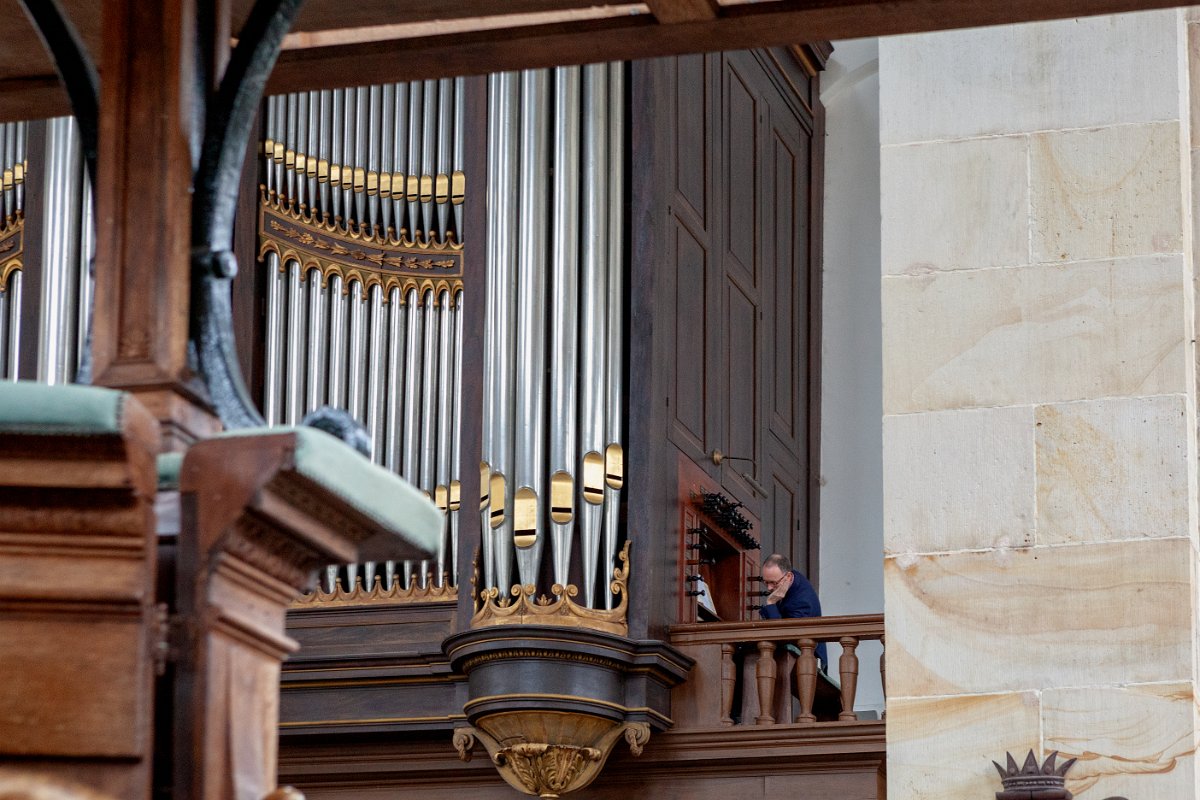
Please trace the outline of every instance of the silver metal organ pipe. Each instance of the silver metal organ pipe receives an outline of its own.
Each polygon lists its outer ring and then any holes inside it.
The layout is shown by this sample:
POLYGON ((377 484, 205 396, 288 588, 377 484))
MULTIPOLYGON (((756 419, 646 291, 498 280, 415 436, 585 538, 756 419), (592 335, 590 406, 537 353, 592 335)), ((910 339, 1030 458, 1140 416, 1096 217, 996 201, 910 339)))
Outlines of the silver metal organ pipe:
POLYGON ((605 182, 608 178, 607 123, 607 66, 602 64, 584 66, 582 89, 584 117, 582 164, 581 299, 581 399, 580 442, 584 456, 580 531, 584 605, 594 608, 603 503, 604 397, 606 354, 605 315, 607 256, 607 227, 605 223, 608 207, 605 182))
POLYGON ((401 439, 403 427, 403 407, 405 332, 405 308, 399 287, 391 287, 388 300, 388 341, 387 382, 386 440, 384 464, 390 470, 399 473, 401 469, 401 439))
POLYGON ((322 218, 326 219, 330 218, 330 205, 331 191, 329 171, 331 155, 331 141, 334 119, 332 115, 332 102, 333 92, 329 90, 324 90, 319 93, 320 117, 319 121, 317 154, 318 158, 317 174, 318 188, 318 203, 322 218))
POLYGON ((286 110, 285 123, 285 165, 286 198, 294 204, 296 196, 295 155, 294 144, 296 140, 297 118, 296 97, 290 94, 283 97, 286 110))
POLYGON ((437 213, 437 227, 439 239, 445 242, 449 231, 451 182, 452 142, 455 137, 454 119, 455 83, 453 79, 446 78, 439 80, 437 131, 437 174, 435 180, 435 198, 437 213))
POLYGON ((420 448, 419 425, 422 367, 423 321, 417 289, 409 288, 407 295, 407 330, 405 340, 405 378, 404 407, 402 476, 412 484, 420 486, 418 472, 420 448))
POLYGON ((409 87, 407 83, 395 84, 395 95, 392 148, 393 157, 392 209, 397 238, 404 239, 406 230, 410 239, 412 235, 411 223, 405 221, 405 199, 407 187, 408 162, 406 137, 409 129, 409 87))
POLYGON ((406 182, 407 220, 411 240, 420 242, 420 181, 422 126, 424 102, 424 82, 416 81, 409 84, 409 108, 407 174, 406 182))
POLYGON ((309 412, 325 404, 326 374, 327 317, 330 309, 322 275, 320 269, 313 267, 307 273, 307 303, 308 323, 307 340, 304 344, 307 357, 307 394, 304 411, 309 412))
MULTIPOLYGON (((423 340, 423 312, 416 288, 410 288, 407 294, 407 328, 405 346, 405 379, 403 445, 403 477, 414 485, 420 487, 419 465, 420 459, 420 425, 423 340)), ((413 575, 413 565, 411 561, 406 561, 402 570, 405 587, 412 585, 413 575)), ((423 573, 419 578, 423 584, 424 578, 423 573)))
MULTIPOLYGON (((386 441, 385 468, 398 473, 401 467, 400 444, 401 444, 404 383, 405 319, 406 308, 402 300, 400 287, 392 287, 389 293, 388 304, 388 359, 386 405, 386 441)), ((395 583, 395 561, 387 561, 385 565, 384 587, 389 588, 395 583)))
POLYGON ((378 464, 382 464, 385 458, 384 393, 384 383, 387 377, 384 371, 386 360, 387 341, 384 337, 384 305, 381 285, 375 284, 370 287, 368 298, 370 315, 368 343, 369 353, 369 364, 367 376, 367 406, 365 423, 373 443, 373 460, 378 464))
POLYGON ((274 177, 273 191, 276 198, 285 195, 285 177, 286 100, 285 96, 280 95, 272 97, 270 102, 275 107, 274 120, 274 127, 271 133, 273 144, 271 171, 274 177))
MULTIPOLYGON (((436 454, 437 430, 440 411, 436 404, 439 370, 441 366, 438 361, 441 326, 441 312, 432 289, 425 291, 423 314, 425 318, 425 332, 423 344, 423 357, 422 384, 420 481, 418 485, 433 499, 436 479, 436 454)), ((428 572, 428 563, 422 560, 421 573, 421 585, 425 585, 428 572)), ((437 562, 444 562, 444 541, 440 541, 437 553, 437 562)))
POLYGON ((394 84, 386 84, 382 87, 381 96, 379 169, 380 205, 380 223, 384 233, 392 236, 393 223, 392 178, 394 159, 395 123, 395 113, 396 101, 394 84))
MULTIPOLYGON (((6 169, 10 169, 13 158, 10 143, 15 136, 14 125, 6 122, 0 124, 0 175, 6 169)), ((14 200, 15 194, 12 187, 5 189, 0 180, 0 225, 13 216, 15 204, 14 200)))
POLYGON ((456 241, 463 243, 463 200, 455 184, 463 175, 465 160, 465 84, 463 78, 455 78, 454 82, 453 137, 453 148, 451 182, 452 205, 456 241))
POLYGON ((321 93, 317 91, 310 91, 308 95, 309 112, 307 116, 307 145, 305 149, 306 159, 305 168, 307 192, 307 202, 311 210, 316 211, 320 208, 320 199, 318 193, 318 167, 320 146, 321 102, 321 93))
POLYGON ((304 413, 305 321, 306 301, 302 267, 299 261, 290 260, 287 264, 287 297, 286 301, 287 317, 285 415, 285 424, 292 425, 298 424, 304 413))
POLYGON ((7 362, 8 348, 7 339, 10 326, 9 313, 10 315, 9 298, 11 291, 11 283, 15 273, 10 278, 9 288, 0 292, 0 379, 9 379, 9 366, 7 362))
POLYGON ((443 511, 445 522, 443 538, 439 545, 435 580, 438 586, 444 585, 447 552, 446 541, 449 536, 449 494, 451 474, 451 441, 453 418, 452 405, 454 349, 455 345, 454 314, 450 292, 444 289, 440 294, 438 314, 440 334, 438 342, 437 409, 435 500, 443 511))
MULTIPOLYGON (((497 369, 494 330, 498 317, 500 290, 494 288, 485 294, 485 315, 482 369, 482 398, 480 488, 480 525, 484 588, 495 587, 494 539, 490 522, 490 479, 495 459, 494 441, 499 431, 494 419, 497 369)), ((489 282, 493 279, 500 245, 503 240, 498 222, 499 210, 498 194, 500 169, 499 160, 499 131, 502 124, 500 116, 500 75, 488 75, 487 169, 486 226, 486 270, 489 282)))
POLYGON ((19 358, 21 343, 20 309, 22 304, 22 285, 23 279, 22 272, 18 270, 10 274, 7 292, 8 310, 7 359, 8 371, 7 376, 9 380, 15 381, 20 378, 19 369, 19 358))
POLYGON ((268 426, 280 425, 282 417, 282 389, 284 329, 283 324, 284 280, 280 273, 280 257, 276 252, 271 251, 266 254, 265 263, 267 274, 267 320, 264 385, 265 389, 264 406, 264 415, 268 426))
POLYGON ((309 104, 309 94, 305 92, 289 95, 289 99, 296 105, 297 124, 294 137, 289 137, 288 145, 295 150, 294 164, 296 175, 296 200, 298 208, 302 211, 307 209, 310 199, 307 189, 307 157, 310 151, 308 134, 310 113, 309 104))
POLYGON ((578 313, 579 131, 580 67, 563 67, 555 71, 554 165, 551 299, 550 438, 551 503, 553 571, 555 583, 568 584, 574 520, 577 508, 575 486, 579 478, 577 433, 578 313))
MULTIPOLYGON (((78 231, 81 223, 82 153, 78 131, 72 117, 58 117, 46 121, 45 170, 41 178, 45 203, 42 238, 43 283, 39 306, 37 380, 51 384, 67 383, 74 377, 77 271, 80 265, 78 231)), ((6 144, 5 170, 10 169, 15 159, 14 135, 6 144)), ((15 125, 9 125, 9 132, 14 133, 15 125)))
POLYGON ((371 221, 367 203, 366 184, 366 174, 371 130, 370 125, 370 88, 360 86, 356 91, 356 123, 355 128, 357 139, 354 167, 354 181, 355 213, 359 231, 365 226, 369 232, 371 228, 371 221))
POLYGON ((513 511, 517 565, 522 585, 536 583, 540 565, 544 533, 546 416, 545 401, 545 325, 547 176, 548 172, 548 71, 529 70, 522 73, 521 84, 519 222, 517 269, 516 356, 515 452, 513 481, 516 489, 513 511))
POLYGON ((379 182, 381 167, 381 137, 383 112, 382 101, 383 87, 376 85, 369 88, 369 116, 368 147, 365 167, 367 171, 366 182, 369 230, 374 231, 381 219, 380 214, 379 182))
POLYGON ((361 422, 365 419, 364 410, 364 363, 366 352, 365 301, 363 284, 357 280, 352 280, 349 284, 349 291, 347 299, 349 307, 349 327, 348 338, 349 352, 346 365, 347 371, 347 409, 354 418, 361 422))
POLYGON ((345 224, 348 226, 355 215, 354 196, 354 168, 356 160, 356 92, 353 88, 343 90, 342 142, 343 148, 341 156, 342 211, 345 224))
POLYGON ((624 63, 609 64, 608 186, 607 245, 607 386, 605 422, 606 426, 604 529, 603 543, 604 589, 606 608, 613 608, 614 598, 609 579, 618 550, 619 505, 624 473, 624 455, 622 447, 623 353, 624 156, 624 63))
POLYGON ((330 185, 330 212, 334 220, 340 224, 345 216, 344 190, 342 188, 344 157, 345 153, 343 124, 345 116, 345 89, 332 90, 330 113, 330 185), (332 166, 338 166, 338 171, 333 171, 332 166))
POLYGON ((265 108, 265 124, 266 140, 262 148, 264 184, 269 198, 275 194, 274 143, 278 141, 276 129, 277 125, 277 98, 273 96, 266 99, 265 108))
POLYGON ((424 96, 423 123, 421 147, 422 154, 420 186, 422 217, 422 229, 425 235, 425 241, 429 241, 436 236, 436 223, 434 217, 434 177, 436 173, 438 106, 439 84, 434 80, 427 80, 424 84, 424 96))
MULTIPOLYGON (((509 234, 513 231, 518 197, 517 171, 519 167, 517 134, 519 110, 519 73, 507 72, 500 75, 498 96, 499 116, 497 152, 499 164, 495 195, 497 202, 496 224, 501 236, 488 286, 499 297, 496 308, 494 350, 496 370, 492 435, 493 439, 493 489, 503 484, 503 521, 493 529, 497 587, 504 591, 511 585, 513 545, 514 455, 514 374, 515 370, 514 301, 516 238, 509 234), (503 477, 497 482, 496 473, 503 477)), ((493 495, 493 510, 497 501, 493 495)))
POLYGON ((27 122, 21 121, 14 123, 15 141, 15 158, 14 163, 21 166, 22 180, 15 185, 15 208, 17 212, 23 212, 24 206, 24 180, 28 178, 25 174, 25 165, 27 154, 27 122))
POLYGON ((454 342, 453 347, 452 429, 451 438, 450 501, 450 514, 451 566, 450 570, 451 582, 457 586, 457 574, 459 535, 459 512, 462 502, 460 472, 462 466, 461 457, 461 447, 463 347, 463 290, 456 293, 452 317, 454 342))
POLYGON ((333 274, 328 280, 328 295, 330 304, 329 327, 328 389, 327 400, 328 404, 336 408, 346 409, 346 358, 347 354, 346 325, 346 315, 347 303, 351 301, 345 290, 344 280, 341 275, 333 274))

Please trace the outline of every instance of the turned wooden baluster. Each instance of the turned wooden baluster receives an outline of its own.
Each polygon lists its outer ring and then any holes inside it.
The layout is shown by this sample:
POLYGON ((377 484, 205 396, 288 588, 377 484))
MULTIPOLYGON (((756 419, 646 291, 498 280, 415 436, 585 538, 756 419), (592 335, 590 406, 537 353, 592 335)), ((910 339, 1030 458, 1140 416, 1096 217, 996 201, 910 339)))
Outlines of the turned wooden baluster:
POLYGON ((757 644, 759 656, 756 668, 756 676, 758 688, 759 706, 759 714, 754 722, 759 725, 772 725, 776 722, 771 712, 774 708, 774 687, 776 676, 776 667, 774 655, 774 642, 764 641, 757 644))
POLYGON ((799 698, 800 710, 797 722, 804 723, 816 722, 816 718, 812 711, 815 697, 817 672, 817 660, 815 654, 816 642, 811 639, 800 639, 797 644, 801 652, 797 660, 795 671, 796 681, 796 692, 799 698))
POLYGON ((880 662, 881 684, 883 696, 885 704, 885 709, 881 715, 881 719, 886 719, 886 654, 885 637, 881 636, 880 641, 881 647, 883 647, 883 651, 880 656, 880 662))
POLYGON ((842 637, 839 641, 843 649, 839 662, 839 669, 841 681, 841 691, 842 709, 839 715, 839 721, 858 720, 854 708, 859 668, 859 662, 856 652, 858 640, 852 637, 842 637))
POLYGON ((733 658, 735 647, 733 643, 722 643, 721 648, 721 713, 720 724, 724 726, 731 726, 733 722, 731 714, 736 682, 736 672, 733 658))

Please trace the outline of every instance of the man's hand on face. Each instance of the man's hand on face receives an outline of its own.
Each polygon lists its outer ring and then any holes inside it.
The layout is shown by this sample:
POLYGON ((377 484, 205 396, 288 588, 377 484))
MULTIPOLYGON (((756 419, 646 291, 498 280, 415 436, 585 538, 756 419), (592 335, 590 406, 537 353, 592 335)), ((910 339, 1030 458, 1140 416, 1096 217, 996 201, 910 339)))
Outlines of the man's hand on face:
POLYGON ((789 571, 781 577, 779 581, 769 594, 766 601, 768 605, 778 603, 786 594, 792 583, 793 579, 792 573, 789 571))

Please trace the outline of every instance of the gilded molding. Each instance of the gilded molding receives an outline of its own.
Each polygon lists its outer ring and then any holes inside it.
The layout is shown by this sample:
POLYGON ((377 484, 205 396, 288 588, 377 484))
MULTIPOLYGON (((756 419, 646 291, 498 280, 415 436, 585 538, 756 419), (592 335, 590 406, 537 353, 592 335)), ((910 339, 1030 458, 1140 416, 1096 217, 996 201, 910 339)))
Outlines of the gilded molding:
POLYGON ((440 242, 398 238, 387 233, 353 230, 262 196, 259 205, 259 261, 272 251, 279 256, 281 270, 291 261, 300 262, 302 269, 302 279, 307 280, 309 271, 315 268, 320 272, 324 286, 334 274, 343 279, 343 292, 348 292, 351 281, 361 281, 365 294, 373 286, 380 285, 385 304, 393 287, 399 289, 401 303, 406 303, 409 290, 417 290, 418 305, 424 305, 426 292, 432 292, 435 306, 440 305, 443 291, 448 293, 450 305, 454 305, 457 293, 463 289, 463 246, 451 240, 440 242))
POLYGON ((464 660, 461 669, 468 673, 479 665, 496 661, 502 661, 514 659, 537 658, 562 662, 573 662, 619 670, 622 666, 618 661, 589 654, 560 650, 514 649, 492 651, 476 655, 464 660))
POLYGON ((471 622, 471 629, 491 626, 521 624, 564 626, 597 630, 622 636, 628 635, 627 611, 628 607, 629 541, 627 540, 619 555, 623 566, 615 568, 610 586, 614 595, 620 598, 618 606, 610 610, 586 608, 570 599, 579 593, 575 585, 554 584, 551 591, 556 600, 543 595, 537 598, 534 585, 514 585, 509 592, 515 601, 506 596, 502 598, 498 588, 483 589, 475 599, 476 611, 471 622))
POLYGON ((0 220, 0 292, 7 291, 10 278, 13 273, 23 269, 23 245, 24 223, 23 217, 19 214, 5 220, 0 220))
POLYGON ((408 586, 402 588, 398 580, 385 590, 381 576, 377 575, 370 589, 365 587, 361 576, 357 577, 354 588, 350 590, 343 588, 340 575, 333 591, 328 592, 320 588, 303 595, 292 603, 292 609, 297 610, 321 609, 338 607, 387 606, 423 603, 456 603, 458 596, 458 588, 450 584, 448 573, 443 573, 441 586, 435 585, 431 574, 427 574, 425 587, 420 586, 413 574, 408 586))

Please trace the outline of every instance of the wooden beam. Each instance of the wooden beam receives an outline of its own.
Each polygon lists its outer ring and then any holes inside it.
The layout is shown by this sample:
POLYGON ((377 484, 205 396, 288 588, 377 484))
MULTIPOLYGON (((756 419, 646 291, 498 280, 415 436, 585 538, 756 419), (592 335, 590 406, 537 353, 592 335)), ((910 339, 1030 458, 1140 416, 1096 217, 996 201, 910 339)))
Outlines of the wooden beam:
POLYGON ((164 425, 164 445, 172 450, 213 429, 191 388, 187 359, 190 274, 192 161, 190 139, 194 121, 195 0, 162 0, 150 4, 135 0, 105 0, 104 78, 102 84, 98 184, 96 190, 97 241, 95 267, 96 282, 93 345, 95 383, 134 392, 164 425))
POLYGON ((1087 16, 1176 6, 1179 0, 975 0, 970 3, 954 0, 777 0, 773 2, 724 6, 718 18, 662 25, 649 14, 364 43, 293 50, 283 53, 267 88, 271 93, 512 70, 722 50, 733 50, 878 35, 889 35, 1051 18, 1087 16))
POLYGON ((651 12, 660 23, 669 24, 716 19, 720 10, 719 4, 714 0, 646 0, 651 12))

